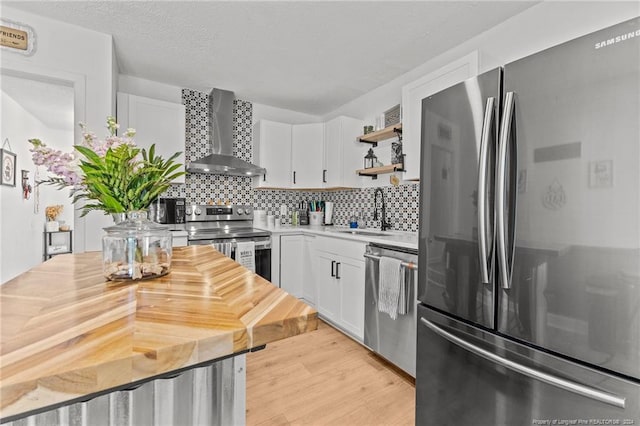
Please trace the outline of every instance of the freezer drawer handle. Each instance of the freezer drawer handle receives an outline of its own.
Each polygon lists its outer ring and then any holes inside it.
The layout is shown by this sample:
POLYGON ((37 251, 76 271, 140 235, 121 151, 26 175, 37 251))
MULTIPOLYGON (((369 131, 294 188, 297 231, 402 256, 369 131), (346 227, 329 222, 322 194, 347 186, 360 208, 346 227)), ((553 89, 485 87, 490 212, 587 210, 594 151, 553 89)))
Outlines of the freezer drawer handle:
POLYGON ((444 330, 435 324, 422 317, 419 319, 423 324, 438 335, 470 352, 482 357, 511 370, 549 384, 595 400, 621 408, 625 408, 625 398, 612 394, 565 379, 531 368, 497 355, 493 353, 468 342, 444 330))

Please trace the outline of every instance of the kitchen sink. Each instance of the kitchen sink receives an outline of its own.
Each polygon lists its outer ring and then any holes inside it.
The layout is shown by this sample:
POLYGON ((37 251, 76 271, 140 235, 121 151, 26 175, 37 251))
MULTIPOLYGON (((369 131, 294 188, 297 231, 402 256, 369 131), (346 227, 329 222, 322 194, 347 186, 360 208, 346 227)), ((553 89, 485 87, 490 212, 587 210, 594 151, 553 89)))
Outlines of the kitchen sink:
POLYGON ((383 236, 388 236, 392 234, 387 233, 371 231, 361 230, 353 230, 349 229, 351 230, 341 230, 336 232, 343 233, 349 233, 354 235, 383 236))

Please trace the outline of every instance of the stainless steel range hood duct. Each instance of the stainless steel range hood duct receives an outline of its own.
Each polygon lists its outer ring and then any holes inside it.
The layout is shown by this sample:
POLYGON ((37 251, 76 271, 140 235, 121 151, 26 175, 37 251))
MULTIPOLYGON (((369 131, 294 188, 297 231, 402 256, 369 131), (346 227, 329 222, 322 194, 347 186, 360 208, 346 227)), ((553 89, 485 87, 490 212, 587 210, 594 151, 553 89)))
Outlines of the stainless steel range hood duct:
POLYGON ((250 176, 263 175, 267 170, 233 156, 233 104, 235 97, 233 92, 214 88, 209 95, 209 104, 210 120, 209 124, 210 136, 210 143, 212 147, 212 154, 188 164, 186 170, 192 173, 204 173, 243 176, 250 176))

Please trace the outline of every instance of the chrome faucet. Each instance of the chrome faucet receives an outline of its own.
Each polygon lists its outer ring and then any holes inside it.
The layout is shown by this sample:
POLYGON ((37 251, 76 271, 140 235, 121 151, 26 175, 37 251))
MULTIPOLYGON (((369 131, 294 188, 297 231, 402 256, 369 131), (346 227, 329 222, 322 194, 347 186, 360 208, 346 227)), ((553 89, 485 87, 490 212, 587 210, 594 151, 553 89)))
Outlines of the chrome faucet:
POLYGON ((386 221, 386 207, 384 198, 384 194, 382 188, 378 187, 374 193, 374 212, 373 219, 378 221, 378 217, 377 198, 379 192, 381 196, 381 214, 380 218, 381 227, 381 231, 384 231, 390 228, 391 225, 386 221))

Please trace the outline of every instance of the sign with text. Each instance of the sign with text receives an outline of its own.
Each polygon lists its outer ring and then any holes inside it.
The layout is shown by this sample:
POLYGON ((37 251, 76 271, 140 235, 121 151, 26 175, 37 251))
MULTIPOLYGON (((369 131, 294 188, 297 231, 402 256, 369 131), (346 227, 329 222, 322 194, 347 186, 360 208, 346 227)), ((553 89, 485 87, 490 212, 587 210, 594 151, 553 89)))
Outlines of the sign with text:
POLYGON ((34 33, 31 27, 4 19, 0 19, 0 47, 4 50, 6 50, 27 55, 34 53, 34 46, 35 38, 34 33))
POLYGON ((27 50, 28 46, 28 32, 5 26, 0 26, 0 44, 3 46, 25 51, 27 50))

